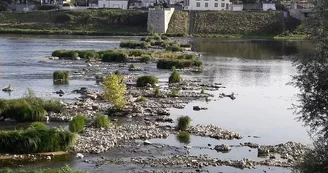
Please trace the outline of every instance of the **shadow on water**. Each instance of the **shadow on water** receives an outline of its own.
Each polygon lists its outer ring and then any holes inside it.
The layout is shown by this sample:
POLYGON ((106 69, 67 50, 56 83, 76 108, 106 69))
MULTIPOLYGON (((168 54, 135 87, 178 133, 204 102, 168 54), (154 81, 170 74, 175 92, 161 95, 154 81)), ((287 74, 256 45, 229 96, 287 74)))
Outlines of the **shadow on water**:
POLYGON ((308 51, 310 49, 312 49, 312 44, 308 42, 302 41, 287 41, 265 40, 225 40, 206 38, 197 38, 190 41, 193 46, 193 50, 200 52, 206 52, 206 54, 216 55, 224 57, 232 57, 252 59, 278 59, 282 56, 288 56, 297 54, 308 51))

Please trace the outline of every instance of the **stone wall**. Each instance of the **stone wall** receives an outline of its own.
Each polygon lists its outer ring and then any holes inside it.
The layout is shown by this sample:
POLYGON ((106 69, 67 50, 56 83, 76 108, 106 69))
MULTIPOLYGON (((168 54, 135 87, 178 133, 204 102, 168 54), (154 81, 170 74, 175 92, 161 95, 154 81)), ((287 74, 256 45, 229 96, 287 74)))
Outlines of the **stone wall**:
POLYGON ((174 12, 174 8, 168 8, 166 9, 149 9, 148 15, 148 19, 147 26, 148 31, 158 33, 166 33, 171 18, 174 12))

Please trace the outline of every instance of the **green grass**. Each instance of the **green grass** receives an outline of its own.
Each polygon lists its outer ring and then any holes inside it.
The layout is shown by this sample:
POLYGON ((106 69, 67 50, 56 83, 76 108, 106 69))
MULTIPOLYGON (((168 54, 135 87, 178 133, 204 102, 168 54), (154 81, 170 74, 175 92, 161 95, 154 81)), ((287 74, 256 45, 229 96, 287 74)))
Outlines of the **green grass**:
POLYGON ((127 62, 128 60, 128 54, 121 52, 110 52, 103 54, 102 59, 103 62, 127 62))
POLYGON ((142 76, 138 78, 137 81, 137 87, 144 87, 148 85, 146 84, 149 84, 153 86, 154 86, 158 83, 158 79, 154 76, 142 76))
POLYGON ((173 71, 169 78, 169 83, 178 83, 182 81, 182 78, 181 78, 179 73, 175 70, 173 70, 173 71))
POLYGON ((46 130, 47 128, 45 124, 41 122, 33 122, 33 124, 32 122, 30 126, 36 129, 42 130, 46 130))
POLYGON ((59 128, 45 129, 29 128, 24 130, 4 131, 0 131, 0 152, 3 153, 26 154, 35 153, 48 152, 63 151, 67 151, 74 143, 75 139, 75 135, 72 133, 59 128))
POLYGON ((30 170, 16 169, 8 169, 10 168, 4 169, 0 169, 0 173, 88 173, 84 171, 79 171, 71 169, 69 166, 64 166, 66 167, 59 168, 55 168, 49 169, 51 168, 43 169, 30 170))
POLYGON ((82 115, 78 115, 76 116, 72 119, 72 120, 69 125, 69 130, 74 133, 79 133, 83 132, 86 120, 86 118, 82 115))
POLYGON ((197 60, 188 60, 170 59, 162 59, 157 62, 157 68, 162 69, 172 69, 172 67, 176 67, 178 69, 188 68, 195 67, 202 67, 203 63, 201 61, 197 60))

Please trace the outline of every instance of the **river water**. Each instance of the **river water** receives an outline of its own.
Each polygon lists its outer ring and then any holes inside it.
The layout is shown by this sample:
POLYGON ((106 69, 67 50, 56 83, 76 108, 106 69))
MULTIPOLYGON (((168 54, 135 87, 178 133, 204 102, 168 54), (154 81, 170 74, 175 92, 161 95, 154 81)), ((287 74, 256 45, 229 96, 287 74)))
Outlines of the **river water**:
MULTIPOLYGON (((289 56, 305 52, 311 49, 311 44, 304 42, 296 42, 260 40, 228 40, 195 38, 191 39, 181 38, 179 40, 193 44, 194 50, 203 54, 201 58, 205 64, 205 71, 199 74, 187 73, 182 74, 182 78, 199 78, 211 82, 222 83, 226 88, 213 92, 215 96, 211 102, 195 101, 187 105, 183 110, 171 109, 171 117, 175 119, 181 115, 188 115, 193 119, 192 124, 214 124, 226 129, 236 131, 245 137, 241 140, 216 140, 207 138, 192 136, 190 145, 204 147, 208 145, 226 144, 235 145, 244 142, 254 142, 260 144, 277 144, 292 141, 310 144, 310 140, 302 123, 296 121, 291 105, 297 101, 297 89, 287 84, 296 73, 289 56), (233 92, 236 97, 235 101, 228 98, 219 99, 218 94, 222 93, 229 94, 233 92), (196 112, 192 110, 193 105, 205 106, 208 110, 196 112), (252 137, 259 136, 259 138, 252 137)), ((0 98, 18 98, 24 95, 27 88, 33 89, 37 96, 57 98, 52 92, 61 89, 68 91, 82 87, 87 87, 91 89, 100 89, 93 80, 70 80, 69 85, 53 85, 52 80, 52 72, 59 69, 72 70, 82 68, 86 66, 84 62, 67 62, 47 60, 44 56, 50 56, 52 51, 59 49, 89 49, 100 50, 118 48, 120 40, 136 40, 138 37, 91 37, 45 36, 35 37, 6 35, 0 37, 0 89, 10 85, 16 90, 10 94, 0 92, 0 98)), ((191 150, 191 155, 206 154, 211 156, 226 159, 241 159, 245 157, 257 160, 256 151, 245 148, 234 148, 231 152, 224 154, 215 152, 211 150, 191 150)), ((287 169, 259 167, 255 170, 240 170, 228 167, 209 168, 210 172, 254 172, 261 172, 265 169, 269 172, 291 172, 287 169)), ((166 139, 153 139, 152 142, 177 146, 186 145, 177 141, 174 135, 166 139)), ((99 172, 80 162, 71 160, 70 162, 61 161, 59 165, 68 163, 75 168, 87 169, 91 172, 99 172)), ((164 80, 168 78, 169 71, 159 70, 155 72, 164 80)), ((67 94, 62 99, 74 98, 78 96, 67 94)), ((115 166, 111 166, 111 170, 115 170, 115 166)), ((149 66, 155 67, 155 63, 149 66)), ((48 163, 47 165, 58 165, 48 163)))

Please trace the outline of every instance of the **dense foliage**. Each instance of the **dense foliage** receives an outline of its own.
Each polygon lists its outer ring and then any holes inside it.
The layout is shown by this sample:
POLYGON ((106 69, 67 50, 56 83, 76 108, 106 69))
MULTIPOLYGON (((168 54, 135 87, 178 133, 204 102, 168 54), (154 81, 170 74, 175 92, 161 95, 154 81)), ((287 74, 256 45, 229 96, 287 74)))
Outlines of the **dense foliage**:
POLYGON ((69 71, 64 71, 58 70, 54 72, 53 75, 53 80, 56 81, 69 81, 69 71))
POLYGON ((138 78, 137 81, 137 87, 146 87, 148 83, 149 84, 152 86, 154 86, 158 83, 158 79, 154 76, 142 76, 138 78))
POLYGON ((102 59, 103 62, 127 62, 128 59, 128 55, 126 53, 122 52, 106 52, 108 53, 103 54, 102 59))
POLYGON ((72 133, 59 128, 46 129, 31 128, 24 130, 4 131, 0 131, 0 152, 3 153, 27 154, 33 153, 48 152, 63 151, 67 151, 74 143, 75 135, 72 133))
POLYGON ((69 130, 74 133, 81 133, 84 129, 85 124, 86 120, 86 118, 82 115, 78 115, 74 117, 73 118, 69 125, 69 130))
POLYGON ((157 68, 162 69, 172 69, 172 67, 176 67, 178 69, 186 68, 197 67, 202 67, 203 63, 201 61, 197 60, 189 60, 171 59, 162 59, 157 62, 157 68))
POLYGON ((112 74, 105 78, 103 83, 105 94, 105 100, 110 102, 118 109, 122 109, 125 107, 126 103, 125 95, 126 91, 126 86, 123 82, 122 84, 122 76, 120 75, 112 74))
POLYGON ((181 78, 179 73, 175 70, 174 69, 170 77, 169 78, 169 83, 178 83, 182 81, 182 78, 181 78))

